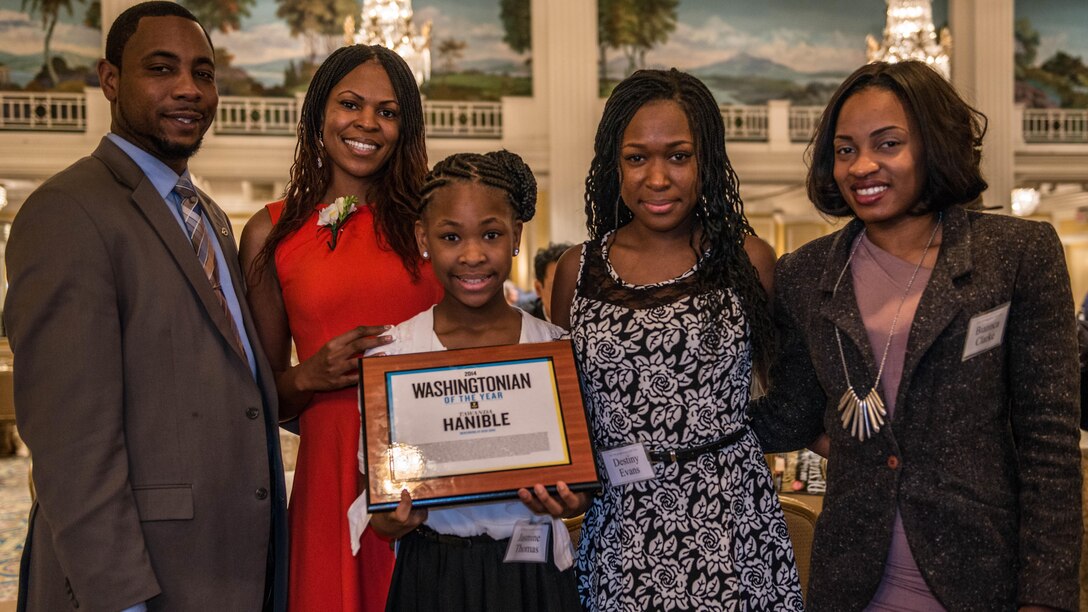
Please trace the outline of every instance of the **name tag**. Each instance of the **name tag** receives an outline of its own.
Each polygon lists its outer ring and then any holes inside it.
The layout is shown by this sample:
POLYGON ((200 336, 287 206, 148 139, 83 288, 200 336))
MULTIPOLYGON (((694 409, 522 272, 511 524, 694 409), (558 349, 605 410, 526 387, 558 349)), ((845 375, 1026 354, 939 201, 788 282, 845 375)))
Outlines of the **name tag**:
POLYGON ((504 563, 544 563, 547 559, 549 528, 549 523, 534 523, 529 520, 523 520, 516 523, 504 559, 504 563))
POLYGON ((654 478, 655 474, 644 445, 640 443, 630 445, 602 451, 601 456, 606 468, 609 484, 613 486, 624 485, 654 478))
POLYGON ((961 362, 981 353, 1001 345, 1003 341, 1003 336, 1011 303, 1010 301, 996 308, 976 315, 970 319, 961 362))

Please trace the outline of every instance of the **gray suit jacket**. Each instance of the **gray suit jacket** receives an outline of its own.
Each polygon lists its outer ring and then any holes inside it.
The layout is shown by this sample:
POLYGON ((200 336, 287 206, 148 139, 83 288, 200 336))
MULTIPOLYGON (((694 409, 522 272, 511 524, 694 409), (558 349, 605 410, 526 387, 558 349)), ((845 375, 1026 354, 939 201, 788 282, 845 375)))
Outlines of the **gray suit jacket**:
POLYGON ((849 435, 838 421, 837 402, 847 386, 834 332, 839 328, 851 380, 863 394, 870 388, 878 368, 858 309, 849 273, 833 297, 832 290, 861 224, 856 220, 837 233, 812 242, 780 260, 776 273, 775 316, 780 332, 780 352, 771 374, 770 395, 752 405, 752 424, 768 452, 799 448, 826 430, 831 440, 826 497, 815 535, 807 603, 812 610, 859 611, 870 601, 880 581, 898 505, 915 559, 931 591, 950 610, 1014 610, 1018 603, 1036 603, 1074 611, 1078 604, 1078 567, 1081 537, 1081 478, 1078 445, 1078 371, 1072 297, 1061 244, 1051 225, 954 208, 946 210, 939 257, 912 323, 894 420, 864 444, 849 435), (970 317, 1011 302, 1002 345, 963 361, 970 317))
POLYGON ((4 317, 14 354, 15 405, 19 429, 32 453, 37 491, 23 563, 20 604, 31 610, 115 611, 147 599, 151 610, 261 610, 266 588, 266 571, 273 579, 276 609, 282 609, 286 591, 285 487, 279 454, 275 386, 246 307, 235 247, 226 215, 204 195, 210 233, 218 239, 230 270, 220 270, 222 283, 231 282, 241 299, 244 321, 258 364, 257 381, 233 342, 227 316, 219 304, 186 236, 140 167, 105 138, 95 152, 48 180, 28 198, 14 221, 6 253, 10 282, 4 317))

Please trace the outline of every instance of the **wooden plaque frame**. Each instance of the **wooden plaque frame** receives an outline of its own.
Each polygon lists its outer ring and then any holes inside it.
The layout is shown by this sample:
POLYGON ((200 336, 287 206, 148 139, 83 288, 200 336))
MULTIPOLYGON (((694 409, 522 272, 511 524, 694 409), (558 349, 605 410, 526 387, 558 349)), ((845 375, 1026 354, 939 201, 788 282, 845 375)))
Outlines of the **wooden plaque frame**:
POLYGON ((499 346, 386 356, 360 358, 359 396, 362 426, 363 454, 366 458, 365 492, 369 512, 393 511, 399 502, 401 489, 407 489, 412 497, 414 507, 442 506, 517 498, 517 489, 542 482, 554 495, 556 482, 562 480, 574 491, 597 490, 600 481, 589 435, 586 411, 583 403, 578 373, 570 340, 499 346), (391 374, 418 372, 448 368, 472 368, 520 362, 528 360, 547 360, 551 364, 555 393, 559 401, 561 433, 566 442, 568 463, 541 467, 527 467, 394 481, 391 460, 391 413, 388 384, 391 374))

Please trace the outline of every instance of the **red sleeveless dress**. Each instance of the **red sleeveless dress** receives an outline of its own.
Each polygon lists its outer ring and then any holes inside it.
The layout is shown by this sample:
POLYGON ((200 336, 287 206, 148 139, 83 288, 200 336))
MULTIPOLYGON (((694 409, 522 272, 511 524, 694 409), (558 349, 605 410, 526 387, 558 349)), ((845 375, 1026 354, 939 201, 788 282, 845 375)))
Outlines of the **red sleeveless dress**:
MULTIPOLYGON (((352 555, 346 511, 357 495, 357 451, 360 425, 355 388, 318 393, 300 416, 300 443, 289 510, 290 542, 289 610, 300 612, 383 611, 394 564, 391 545, 367 528, 358 557, 352 555)), ((283 240, 276 248, 275 264, 292 336, 300 361, 315 354, 328 340, 360 325, 398 324, 437 303, 443 293, 427 264, 421 270, 421 280, 413 282, 396 254, 378 245, 371 208, 361 207, 344 223, 335 250, 328 249, 329 229, 317 226, 317 210, 301 228, 283 240)), ((266 205, 274 224, 282 216, 283 201, 266 205)))

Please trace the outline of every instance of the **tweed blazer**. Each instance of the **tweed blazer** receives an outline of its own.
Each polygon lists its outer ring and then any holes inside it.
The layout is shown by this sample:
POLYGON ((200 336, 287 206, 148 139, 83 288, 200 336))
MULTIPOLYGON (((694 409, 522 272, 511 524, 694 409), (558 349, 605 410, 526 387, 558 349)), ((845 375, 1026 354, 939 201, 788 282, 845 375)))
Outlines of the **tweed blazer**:
POLYGON ((911 551, 931 592, 950 610, 1014 610, 1018 604, 1041 604, 1068 610, 1077 609, 1081 524, 1081 483, 1078 422, 1078 369, 1073 301, 1061 244, 1051 225, 953 207, 944 212, 941 249, 911 326, 894 418, 873 437, 861 443, 842 428, 836 406, 847 385, 834 331, 839 329, 849 377, 862 396, 872 387, 878 367, 856 303, 851 275, 845 275, 837 292, 832 291, 862 225, 857 219, 834 234, 809 243, 779 261, 776 272, 775 316, 780 344, 768 395, 752 405, 752 425, 768 453, 789 450, 808 444, 824 430, 830 439, 826 498, 816 528, 808 593, 809 609, 835 611, 861 610, 871 600, 881 580, 897 506, 901 512, 911 551), (1006 304, 1010 305, 1001 345, 963 360, 970 318, 1006 304))
POLYGON ((145 600, 150 610, 261 610, 270 569, 277 603, 282 608, 286 590, 285 490, 279 452, 275 385, 248 312, 229 219, 202 193, 211 238, 218 240, 228 267, 219 276, 240 296, 243 322, 257 362, 257 377, 232 338, 229 318, 220 305, 184 231, 138 165, 107 138, 92 153, 47 181, 24 202, 14 221, 6 255, 11 282, 3 314, 14 353, 15 406, 18 425, 32 453, 38 497, 32 509, 21 575, 20 607, 31 610, 116 611, 145 600))

